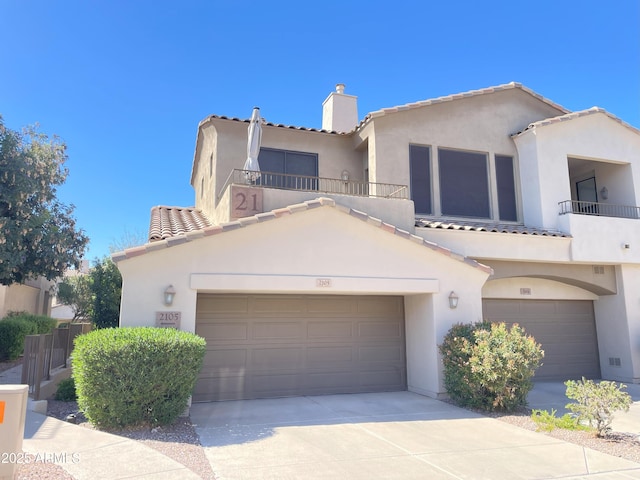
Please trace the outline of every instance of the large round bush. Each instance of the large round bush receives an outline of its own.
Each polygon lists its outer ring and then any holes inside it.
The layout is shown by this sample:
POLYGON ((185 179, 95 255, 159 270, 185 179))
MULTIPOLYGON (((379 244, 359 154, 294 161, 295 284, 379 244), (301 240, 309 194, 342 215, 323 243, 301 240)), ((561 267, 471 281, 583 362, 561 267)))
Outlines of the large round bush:
POLYGON ((76 338, 72 357, 73 377, 75 381, 79 407, 94 425, 109 428, 144 424, 159 425, 172 423, 186 408, 202 364, 206 348, 205 340, 194 334, 169 328, 135 327, 131 328, 113 328, 96 330, 76 338))
POLYGON ((494 324, 484 322, 476 324, 462 324, 454 325, 445 337, 440 349, 444 365, 444 383, 450 398, 460 405, 488 410, 502 410, 509 411, 526 404, 526 398, 533 385, 532 378, 544 355, 540 345, 516 323, 509 329, 504 323, 494 324))

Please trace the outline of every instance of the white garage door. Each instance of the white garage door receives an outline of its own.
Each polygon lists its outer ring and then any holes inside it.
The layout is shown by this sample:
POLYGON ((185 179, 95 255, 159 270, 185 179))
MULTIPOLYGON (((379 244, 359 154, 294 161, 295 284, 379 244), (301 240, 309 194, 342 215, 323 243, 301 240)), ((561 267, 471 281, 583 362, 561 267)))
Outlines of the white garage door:
POLYGON ((355 393, 406 390, 405 336, 403 298, 391 296, 253 295, 230 295, 198 294, 196 333, 207 340, 207 353, 193 396, 194 402, 340 393, 355 393))
POLYGON ((519 300, 483 299, 484 318, 493 322, 518 323, 540 343, 545 353, 543 364, 536 373, 534 380, 561 380, 600 377, 599 357, 594 314, 592 301, 576 300, 519 300))

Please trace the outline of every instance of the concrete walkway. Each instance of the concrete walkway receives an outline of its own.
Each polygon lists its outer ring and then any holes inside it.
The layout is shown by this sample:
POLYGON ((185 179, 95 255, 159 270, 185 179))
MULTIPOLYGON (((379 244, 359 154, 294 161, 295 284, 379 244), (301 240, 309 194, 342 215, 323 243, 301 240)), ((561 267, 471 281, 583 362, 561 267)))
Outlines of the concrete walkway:
MULTIPOLYGON (((613 457, 457 408, 445 403, 408 392, 394 392, 380 394, 340 395, 194 404, 191 409, 191 418, 218 479, 330 479, 334 478, 369 479, 373 478, 488 479, 640 479, 640 464, 613 457)), ((140 478, 148 479, 199 478, 182 465, 139 442, 122 437, 70 424, 30 411, 27 415, 23 449, 34 455, 55 457, 60 465, 78 480, 140 478)), ((567 401, 562 383, 542 383, 536 385, 529 398, 532 408, 557 409, 561 415, 567 401)), ((640 385, 630 385, 628 390, 637 402, 628 414, 616 414, 614 430, 640 434, 640 385)), ((0 383, 20 383, 20 367, 0 374, 0 383)))

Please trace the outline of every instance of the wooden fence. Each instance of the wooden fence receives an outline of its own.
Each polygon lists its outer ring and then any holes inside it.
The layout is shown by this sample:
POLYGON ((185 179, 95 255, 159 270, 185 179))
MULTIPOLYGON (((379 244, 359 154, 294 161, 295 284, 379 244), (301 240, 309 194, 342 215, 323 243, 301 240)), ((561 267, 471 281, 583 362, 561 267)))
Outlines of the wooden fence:
POLYGON ((50 380, 51 372, 56 369, 69 367, 68 360, 73 348, 74 339, 79 335, 89 332, 91 328, 91 323, 70 323, 66 328, 57 327, 49 334, 31 335, 25 336, 25 345, 22 369, 21 384, 29 384, 29 392, 35 400, 39 400, 40 386, 43 381, 50 380))

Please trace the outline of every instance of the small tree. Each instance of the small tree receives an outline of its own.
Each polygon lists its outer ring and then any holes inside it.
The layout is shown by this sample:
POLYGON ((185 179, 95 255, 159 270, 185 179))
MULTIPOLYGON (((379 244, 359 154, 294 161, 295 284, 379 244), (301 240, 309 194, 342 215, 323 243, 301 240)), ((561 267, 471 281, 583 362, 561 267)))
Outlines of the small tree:
POLYGON ((82 274, 72 277, 66 277, 57 287, 57 298, 60 303, 70 306, 74 314, 73 320, 88 319, 92 318, 93 306, 93 295, 92 280, 90 274, 82 274))
POLYGON ((0 242, 0 284, 9 285, 40 276, 50 280, 61 277, 66 269, 72 266, 78 267, 88 241, 82 230, 77 229, 73 215, 73 206, 67 206, 57 200, 57 187, 65 182, 68 172, 64 165, 67 157, 65 144, 56 137, 50 138, 40 133, 33 127, 28 127, 19 132, 6 128, 0 115, 0 230, 2 238, 0 242))
POLYGON ((611 430, 611 425, 613 418, 613 412, 621 410, 627 412, 632 404, 632 399, 628 393, 623 391, 626 385, 608 381, 602 381, 597 384, 592 380, 587 380, 583 377, 581 381, 570 381, 564 382, 567 388, 565 396, 578 402, 565 405, 567 409, 576 414, 580 421, 585 420, 592 426, 596 428, 598 437, 606 436, 611 430))
POLYGON ((67 278, 58 286, 58 297, 61 303, 71 306, 74 311, 74 318, 89 318, 97 328, 117 327, 119 323, 119 317, 122 281, 121 275, 114 262, 108 256, 96 261, 88 274, 67 278))

